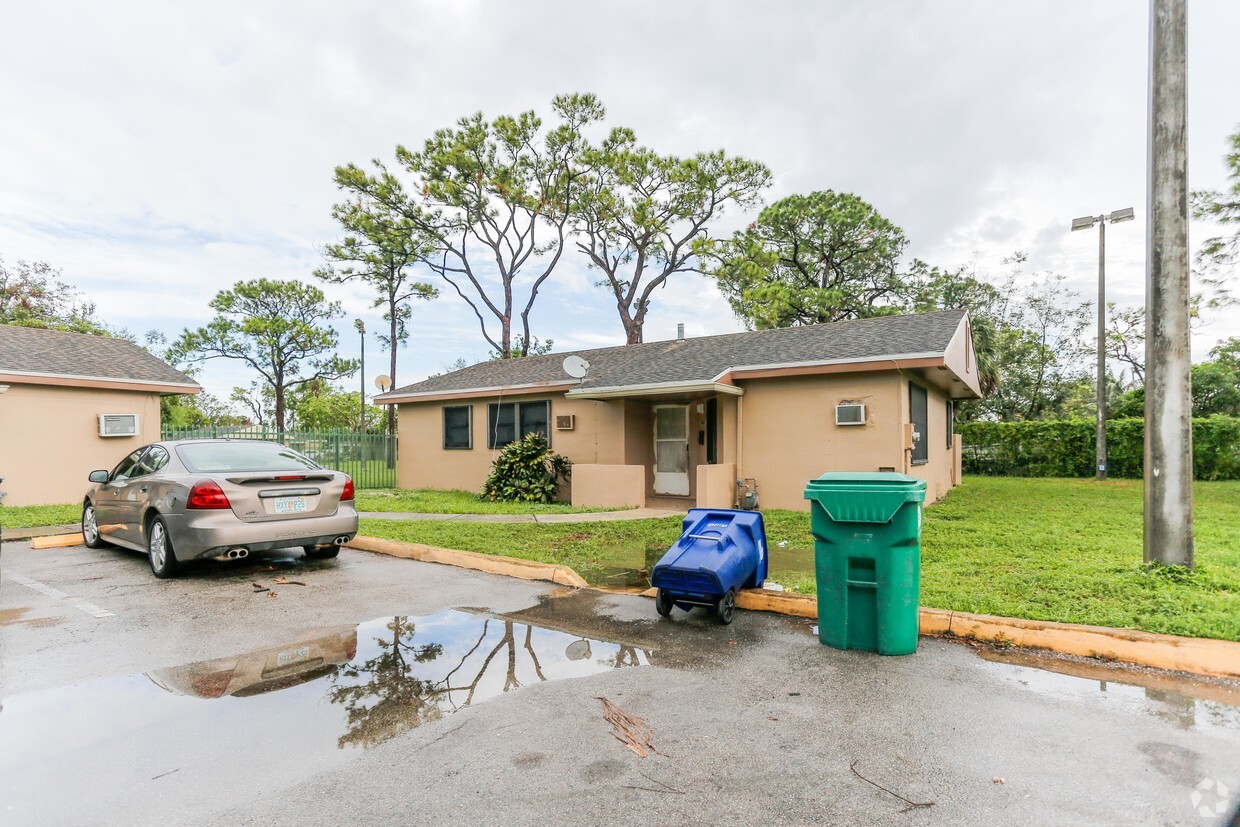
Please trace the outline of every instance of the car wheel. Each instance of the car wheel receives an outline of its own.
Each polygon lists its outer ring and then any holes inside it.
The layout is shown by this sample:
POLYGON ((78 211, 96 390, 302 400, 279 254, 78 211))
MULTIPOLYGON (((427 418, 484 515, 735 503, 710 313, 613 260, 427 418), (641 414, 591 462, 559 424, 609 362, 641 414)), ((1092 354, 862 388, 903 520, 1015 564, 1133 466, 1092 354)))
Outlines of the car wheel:
POLYGON ((88 548, 95 549, 105 546, 106 542, 101 539, 95 509, 91 502, 86 502, 83 508, 81 520, 81 529, 84 541, 84 545, 88 548))
POLYGON ((164 579, 174 577, 177 571, 178 564, 173 552, 172 544, 165 524, 161 517, 156 516, 152 519, 148 531, 148 549, 150 565, 153 573, 157 578, 164 579))
POLYGON ((321 545, 321 546, 306 547, 305 552, 306 557, 310 559, 332 559, 338 556, 340 548, 334 545, 321 545))

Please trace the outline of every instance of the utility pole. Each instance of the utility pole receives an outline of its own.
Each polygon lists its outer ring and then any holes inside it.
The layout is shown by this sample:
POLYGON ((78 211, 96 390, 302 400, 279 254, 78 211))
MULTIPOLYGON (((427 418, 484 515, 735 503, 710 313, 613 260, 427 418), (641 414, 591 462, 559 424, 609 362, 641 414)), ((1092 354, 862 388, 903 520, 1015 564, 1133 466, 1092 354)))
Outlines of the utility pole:
POLYGON ((1144 469, 1144 561, 1190 567, 1194 566, 1190 360, 1186 110, 1186 0, 1151 0, 1150 36, 1149 169, 1148 193, 1145 424, 1144 469))

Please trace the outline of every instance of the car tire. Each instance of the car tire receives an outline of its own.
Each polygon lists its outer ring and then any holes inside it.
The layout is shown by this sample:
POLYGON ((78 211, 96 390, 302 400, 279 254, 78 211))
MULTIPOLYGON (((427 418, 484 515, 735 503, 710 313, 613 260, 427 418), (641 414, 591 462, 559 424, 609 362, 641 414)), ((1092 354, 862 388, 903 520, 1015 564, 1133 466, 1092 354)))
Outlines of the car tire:
POLYGON ((340 548, 334 545, 323 545, 319 546, 305 547, 305 556, 310 559, 321 560, 337 558, 340 548))
POLYGON ((172 544, 164 521, 159 516, 155 516, 151 521, 148 528, 148 552, 150 565, 153 573, 158 579, 167 579, 175 576, 178 569, 178 563, 173 552, 172 544))
POLYGON ((87 548, 94 549, 102 548, 108 544, 103 540, 99 531, 94 504, 88 501, 84 505, 81 520, 81 527, 84 543, 87 548))

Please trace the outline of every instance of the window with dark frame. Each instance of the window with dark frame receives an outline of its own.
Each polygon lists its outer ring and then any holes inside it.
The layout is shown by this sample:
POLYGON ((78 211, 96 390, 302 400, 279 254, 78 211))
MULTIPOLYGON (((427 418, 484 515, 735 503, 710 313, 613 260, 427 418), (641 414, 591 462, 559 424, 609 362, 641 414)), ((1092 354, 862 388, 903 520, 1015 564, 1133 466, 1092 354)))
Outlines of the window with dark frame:
POLYGON ((516 403, 495 403, 488 405, 488 449, 498 449, 531 433, 542 433, 547 439, 550 446, 550 402, 546 401, 516 403))
POLYGON ((472 406, 444 406, 443 411, 443 449, 448 450, 463 450, 472 449, 472 406))
POLYGON ((910 421, 919 437, 915 439, 910 462, 915 465, 928 463, 928 395, 926 389, 910 381, 909 385, 910 421))

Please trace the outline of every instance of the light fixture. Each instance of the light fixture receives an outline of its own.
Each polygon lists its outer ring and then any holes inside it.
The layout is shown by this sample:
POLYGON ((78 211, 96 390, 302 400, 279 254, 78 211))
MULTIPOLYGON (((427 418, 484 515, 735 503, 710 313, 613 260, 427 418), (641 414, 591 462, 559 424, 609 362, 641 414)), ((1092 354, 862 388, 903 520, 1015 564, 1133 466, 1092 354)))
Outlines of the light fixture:
POLYGON ((1124 209, 1114 211, 1109 214, 1108 219, 1111 223, 1118 223, 1124 221, 1133 220, 1135 217, 1134 208, 1126 208, 1124 209))
POLYGON ((1071 230, 1074 231, 1091 228, 1098 222, 1098 217, 1094 216, 1088 216, 1086 217, 1076 218, 1072 220, 1071 230))

